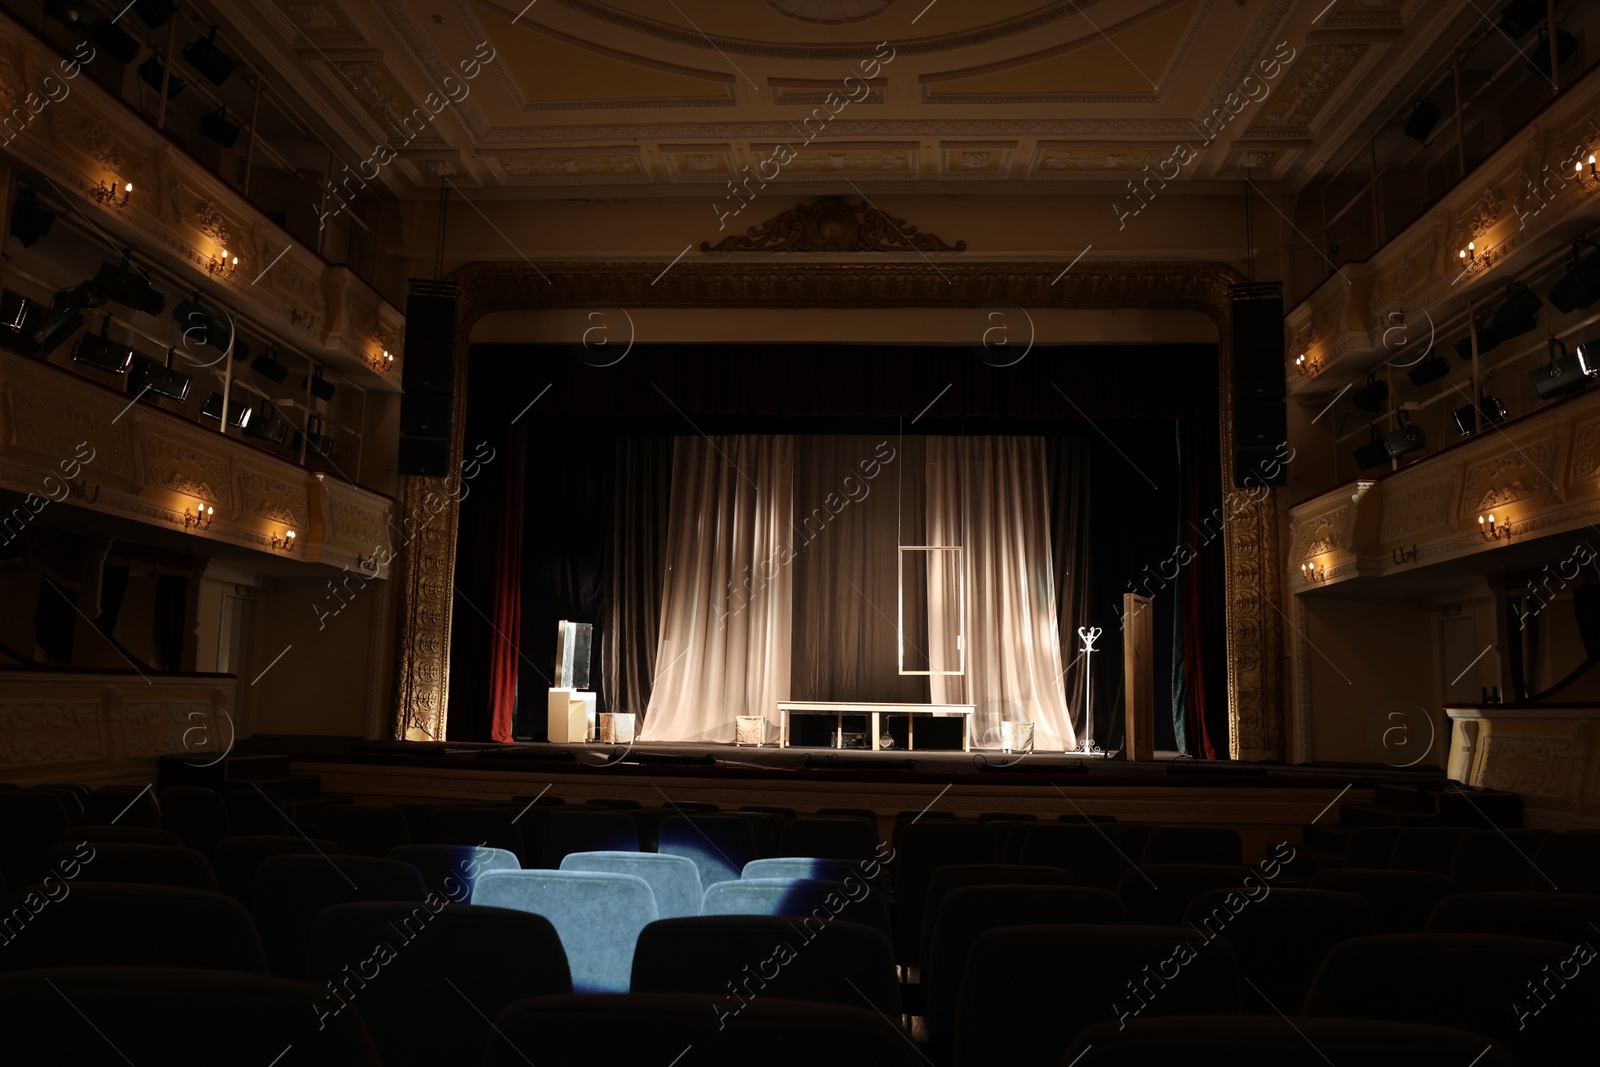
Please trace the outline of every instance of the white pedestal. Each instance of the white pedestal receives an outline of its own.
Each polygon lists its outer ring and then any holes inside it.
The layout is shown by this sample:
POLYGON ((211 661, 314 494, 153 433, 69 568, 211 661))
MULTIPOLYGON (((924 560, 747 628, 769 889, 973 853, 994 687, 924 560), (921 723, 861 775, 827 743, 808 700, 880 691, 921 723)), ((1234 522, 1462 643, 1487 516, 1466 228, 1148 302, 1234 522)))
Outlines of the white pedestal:
POLYGON ((547 737, 550 742, 561 743, 583 743, 595 737, 597 698, 593 692, 562 688, 551 688, 548 695, 547 718, 547 737))

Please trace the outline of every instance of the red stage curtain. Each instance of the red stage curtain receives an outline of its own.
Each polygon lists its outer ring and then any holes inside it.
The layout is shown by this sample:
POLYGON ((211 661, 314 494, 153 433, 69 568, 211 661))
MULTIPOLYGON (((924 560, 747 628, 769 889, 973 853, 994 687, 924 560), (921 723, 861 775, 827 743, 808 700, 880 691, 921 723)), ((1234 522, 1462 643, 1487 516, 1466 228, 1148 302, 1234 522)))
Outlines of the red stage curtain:
POLYGON ((504 490, 494 536, 494 592, 491 613, 495 635, 490 645, 489 674, 489 700, 492 739, 497 742, 513 742, 513 720, 517 704, 522 606, 522 532, 524 497, 523 469, 524 437, 522 426, 513 426, 501 473, 504 490))

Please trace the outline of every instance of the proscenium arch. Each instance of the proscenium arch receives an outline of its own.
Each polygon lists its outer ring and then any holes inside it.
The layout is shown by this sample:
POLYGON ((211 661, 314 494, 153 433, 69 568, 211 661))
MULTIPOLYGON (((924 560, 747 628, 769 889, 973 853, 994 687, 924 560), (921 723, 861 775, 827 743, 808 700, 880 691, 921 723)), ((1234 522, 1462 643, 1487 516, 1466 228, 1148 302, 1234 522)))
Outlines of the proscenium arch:
MULTIPOLYGON (((851 262, 743 262, 727 254, 688 262, 470 263, 450 275, 459 290, 451 469, 459 472, 463 453, 469 339, 478 320, 495 312, 604 306, 723 309, 984 307, 989 306, 1187 310, 1205 314, 1215 323, 1218 339, 1221 485, 1232 486, 1229 286, 1244 280, 1228 266, 1214 263, 1100 263, 1062 272, 1053 264, 1007 261, 910 260, 877 255, 851 262)), ((1233 759, 1282 759, 1284 747, 1279 549, 1276 494, 1231 490, 1224 545, 1229 753, 1233 759)), ((401 549, 393 738, 443 741, 447 719, 449 641, 459 509, 448 478, 403 478, 403 515, 430 516, 401 549)))

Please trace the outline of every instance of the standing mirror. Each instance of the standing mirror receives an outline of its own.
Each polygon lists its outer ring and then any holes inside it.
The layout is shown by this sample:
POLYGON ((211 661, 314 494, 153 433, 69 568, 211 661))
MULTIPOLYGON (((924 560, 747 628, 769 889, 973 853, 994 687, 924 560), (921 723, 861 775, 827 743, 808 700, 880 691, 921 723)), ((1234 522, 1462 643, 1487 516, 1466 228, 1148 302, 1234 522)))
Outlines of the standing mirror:
POLYGON ((588 687, 590 679, 590 658, 593 624, 571 622, 563 620, 558 623, 558 642, 556 656, 555 687, 582 690, 588 687))
POLYGON ((963 675, 965 666, 965 576, 962 547, 950 546, 899 546, 899 674, 904 675, 963 675))

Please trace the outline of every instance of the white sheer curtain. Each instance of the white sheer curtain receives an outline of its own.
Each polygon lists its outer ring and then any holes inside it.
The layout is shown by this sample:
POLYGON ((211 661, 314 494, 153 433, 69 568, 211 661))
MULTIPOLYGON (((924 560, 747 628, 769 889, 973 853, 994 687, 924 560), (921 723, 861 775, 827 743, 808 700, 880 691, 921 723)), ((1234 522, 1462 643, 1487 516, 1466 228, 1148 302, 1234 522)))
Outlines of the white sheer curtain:
MULTIPOLYGON (((1077 742, 1062 682, 1062 663, 1050 538, 1050 500, 1045 449, 1042 437, 929 437, 926 457, 927 545, 961 545, 967 586, 966 673, 962 676, 932 676, 932 703, 974 703, 973 744, 999 746, 1001 720, 1034 722, 1036 749, 1068 750, 1077 742)), ((930 587, 930 611, 955 598, 936 581, 930 587)), ((931 641, 929 652, 938 669, 940 641, 931 641)), ((929 627, 941 625, 935 613, 929 627)))
POLYGON ((733 742, 736 715, 762 715, 776 731, 776 703, 789 697, 791 638, 793 439, 789 435, 682 437, 675 442, 663 599, 655 663, 657 672, 641 734, 644 741, 733 742))

